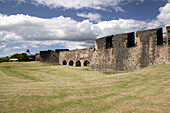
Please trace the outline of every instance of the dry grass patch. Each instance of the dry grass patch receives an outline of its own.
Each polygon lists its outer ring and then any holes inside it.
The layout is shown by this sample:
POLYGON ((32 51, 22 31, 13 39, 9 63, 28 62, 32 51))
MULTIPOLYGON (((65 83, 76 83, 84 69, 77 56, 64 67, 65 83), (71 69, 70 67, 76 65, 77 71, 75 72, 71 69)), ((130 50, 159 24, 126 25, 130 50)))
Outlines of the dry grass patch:
POLYGON ((164 64, 153 66, 148 67, 138 71, 122 73, 109 72, 91 71, 86 67, 82 67, 60 66, 56 64, 52 64, 35 62, 24 62, 20 63, 0 63, 0 112, 66 112, 169 112, 170 110, 170 64, 164 64), (13 71, 10 71, 12 67, 13 71))

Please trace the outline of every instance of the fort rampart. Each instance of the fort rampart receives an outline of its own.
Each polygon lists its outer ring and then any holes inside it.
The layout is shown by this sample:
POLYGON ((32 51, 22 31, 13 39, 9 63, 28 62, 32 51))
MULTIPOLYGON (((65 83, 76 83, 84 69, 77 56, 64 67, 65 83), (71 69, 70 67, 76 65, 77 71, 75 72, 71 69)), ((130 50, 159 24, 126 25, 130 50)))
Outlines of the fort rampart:
POLYGON ((89 65, 90 61, 92 57, 93 51, 94 53, 94 48, 90 49, 80 49, 68 51, 64 51, 60 52, 59 58, 59 60, 60 58, 59 63, 63 65, 80 66, 85 66, 89 65))
POLYGON ((40 61, 43 62, 60 63, 61 65, 82 66, 87 66, 90 62, 90 69, 94 70, 115 71, 124 71, 135 70, 148 66, 158 64, 166 63, 170 63, 170 26, 166 28, 166 34, 162 34, 162 28, 153 29, 140 31, 121 34, 119 34, 108 36, 101 38, 95 40, 95 48, 87 49, 82 49, 72 50, 70 51, 66 49, 67 50, 45 51, 41 51, 40 54, 40 61))
POLYGON ((45 51, 40 51, 40 62, 44 62, 53 63, 59 63, 59 52, 62 51, 68 51, 68 49, 56 49, 55 51, 51 50, 45 51))
POLYGON ((91 60, 90 69, 97 70, 118 71, 123 71, 134 70, 142 68, 151 65, 157 64, 166 63, 170 62, 169 51, 168 39, 169 33, 169 27, 167 27, 167 35, 163 36, 162 32, 162 28, 148 30, 142 31, 137 31, 136 34, 133 31, 132 33, 118 34, 114 36, 109 36, 95 40, 95 49, 96 49, 93 54, 93 56, 91 60))

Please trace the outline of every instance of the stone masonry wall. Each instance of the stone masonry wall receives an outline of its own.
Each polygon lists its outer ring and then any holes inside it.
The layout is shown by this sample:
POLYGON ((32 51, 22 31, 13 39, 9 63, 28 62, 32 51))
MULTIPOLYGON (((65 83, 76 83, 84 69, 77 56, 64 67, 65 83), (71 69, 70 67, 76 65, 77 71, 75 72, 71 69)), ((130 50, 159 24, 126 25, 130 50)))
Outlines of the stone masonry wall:
MULTIPOLYGON (((120 70, 118 71, 129 70, 126 68, 130 68, 128 66, 134 67, 136 64, 134 63, 137 58, 137 56, 132 54, 135 54, 135 50, 132 46, 132 48, 127 48, 127 43, 128 35, 131 34, 135 34, 133 33, 128 33, 126 34, 119 34, 112 37, 112 47, 108 48, 109 49, 104 48, 100 49, 96 48, 96 50, 93 54, 92 61, 91 59, 90 69, 97 70, 109 70, 107 71, 120 70), (127 63, 125 62, 131 62, 129 61, 133 62, 128 65, 126 65, 127 63), (128 58, 130 57, 135 57, 132 59, 128 58), (131 53, 132 52, 134 53, 131 53)), ((100 41, 95 41, 96 45, 100 45, 100 41)), ((105 40, 102 38, 103 42, 104 41, 107 41, 105 40)), ((106 47, 106 42, 105 43, 104 47, 106 47)), ((107 38, 106 36, 105 38, 107 38)), ((98 40, 100 40, 99 38, 98 40)))
POLYGON ((92 56, 92 54, 94 50, 95 49, 80 49, 76 50, 66 51, 61 51, 59 57, 60 61, 59 62, 62 66, 64 61, 65 62, 67 63, 63 65, 69 65, 69 62, 72 61, 73 61, 73 65, 76 66, 76 62, 79 61, 80 61, 81 65, 79 66, 84 66, 84 62, 87 61, 91 62, 90 61, 92 56))
POLYGON ((40 51, 40 62, 46 62, 53 63, 57 63, 58 58, 59 54, 59 53, 56 52, 51 50, 47 50, 49 51, 40 51))
POLYGON ((81 49, 73 50, 69 51, 68 49, 58 49, 54 51, 50 50, 46 51, 41 51, 40 54, 40 61, 43 62, 55 63, 59 63, 62 65, 84 66, 87 66, 88 63, 90 63, 90 69, 94 70, 113 71, 122 71, 137 70, 144 67, 151 65, 166 63, 170 63, 170 26, 166 27, 167 33, 162 34, 162 28, 146 30, 142 31, 137 31, 136 34, 134 32, 114 35, 107 36, 102 38, 98 39, 95 40, 95 48, 89 49, 81 49))
POLYGON ((55 51, 51 50, 45 51, 40 51, 40 62, 44 62, 55 63, 59 63, 59 52, 64 51, 68 51, 68 49, 56 49, 55 51))
POLYGON ((169 56, 170 55, 169 51, 169 46, 166 42, 162 43, 163 41, 163 36, 161 39, 160 33, 162 36, 162 29, 160 28, 161 29, 156 29, 141 31, 137 31, 135 39, 136 39, 136 43, 130 47, 128 47, 128 45, 130 37, 133 37, 133 35, 135 33, 119 34, 112 37, 112 47, 106 49, 107 41, 106 43, 107 37, 102 38, 95 41, 95 45, 96 51, 94 51, 91 62, 90 67, 90 69, 95 70, 115 71, 123 71, 134 70, 151 65, 170 62, 168 55, 169 56), (99 46, 102 45, 102 47, 99 46))

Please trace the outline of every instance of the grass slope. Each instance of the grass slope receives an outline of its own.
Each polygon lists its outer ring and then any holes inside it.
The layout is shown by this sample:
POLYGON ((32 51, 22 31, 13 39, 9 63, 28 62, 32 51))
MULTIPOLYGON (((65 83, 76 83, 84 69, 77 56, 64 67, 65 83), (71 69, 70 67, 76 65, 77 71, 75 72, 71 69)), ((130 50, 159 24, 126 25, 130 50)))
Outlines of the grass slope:
POLYGON ((35 112, 37 113, 48 112, 111 112, 165 112, 165 113, 170 111, 170 64, 164 64, 152 66, 143 69, 138 71, 120 73, 110 72, 95 71, 91 71, 86 67, 79 67, 61 66, 53 64, 34 62, 30 62, 24 63, 0 63, 0 112, 35 112))

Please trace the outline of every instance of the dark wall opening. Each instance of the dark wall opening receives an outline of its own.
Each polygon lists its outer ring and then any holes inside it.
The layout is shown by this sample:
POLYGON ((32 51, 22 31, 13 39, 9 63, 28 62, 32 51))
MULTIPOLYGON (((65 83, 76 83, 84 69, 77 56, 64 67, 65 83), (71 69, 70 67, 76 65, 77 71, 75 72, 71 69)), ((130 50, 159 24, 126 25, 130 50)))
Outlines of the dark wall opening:
POLYGON ((110 37, 106 37, 106 49, 113 47, 112 41, 112 37, 114 36, 108 36, 110 37))
POLYGON ((168 32, 167 36, 168 34, 168 45, 170 45, 170 30, 166 31, 168 32))
POLYGON ((162 28, 159 28, 161 29, 157 30, 157 45, 162 45, 163 43, 163 37, 162 28))
POLYGON ((69 65, 72 66, 73 66, 73 61, 71 61, 73 60, 69 61, 69 65))
POLYGON ((67 63, 64 59, 63 64, 63 65, 67 65, 67 63))
POLYGON ((134 47, 135 45, 135 37, 134 33, 132 33, 128 34, 128 36, 127 47, 134 47))
POLYGON ((91 63, 87 60, 85 61, 84 62, 84 66, 87 66, 91 63))
POLYGON ((77 61, 76 62, 76 66, 81 66, 81 62, 79 60, 77 61))

